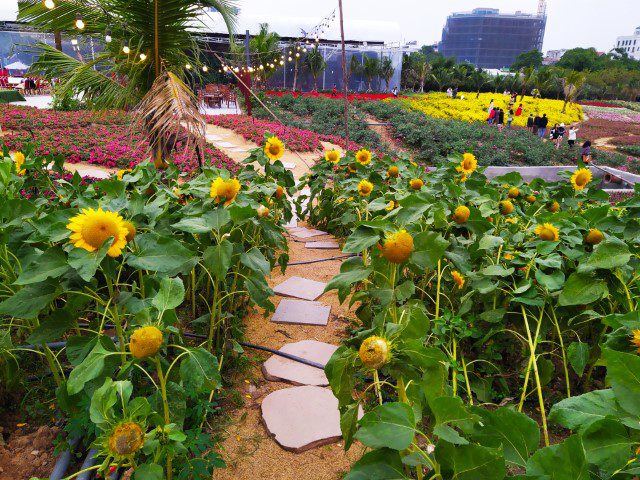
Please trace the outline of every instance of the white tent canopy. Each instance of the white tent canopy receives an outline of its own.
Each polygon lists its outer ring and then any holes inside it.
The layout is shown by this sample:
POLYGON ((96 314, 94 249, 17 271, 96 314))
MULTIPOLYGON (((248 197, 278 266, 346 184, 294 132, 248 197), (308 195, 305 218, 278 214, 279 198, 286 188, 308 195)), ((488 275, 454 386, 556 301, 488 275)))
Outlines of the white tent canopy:
POLYGON ((30 67, 20 61, 17 61, 4 66, 6 67, 3 67, 9 70, 26 70, 30 67))

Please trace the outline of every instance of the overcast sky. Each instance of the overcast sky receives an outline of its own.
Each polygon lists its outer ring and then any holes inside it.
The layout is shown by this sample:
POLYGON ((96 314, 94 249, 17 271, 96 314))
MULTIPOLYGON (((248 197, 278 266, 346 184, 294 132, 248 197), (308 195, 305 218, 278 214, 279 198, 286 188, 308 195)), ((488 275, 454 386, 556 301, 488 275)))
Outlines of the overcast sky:
MULTIPOLYGON (((454 11, 466 11, 480 7, 498 8, 502 11, 509 12, 520 10, 534 13, 537 9, 538 0, 344 0, 346 37, 360 40, 382 40, 390 42, 417 40, 419 44, 431 44, 440 40, 447 15, 454 11)), ((548 0, 548 19, 543 50, 578 47, 595 47, 602 52, 613 48, 616 37, 622 35, 631 35, 636 27, 640 26, 640 11, 639 0, 548 0)), ((254 30, 259 22, 266 22, 281 35, 298 36, 301 28, 309 28, 331 12, 337 4, 337 0, 237 0, 241 11, 240 27, 254 30)), ((0 19, 9 20, 15 19, 17 0, 0 0, 0 19)), ((331 29, 324 35, 328 38, 335 38, 339 32, 336 21, 331 29)))

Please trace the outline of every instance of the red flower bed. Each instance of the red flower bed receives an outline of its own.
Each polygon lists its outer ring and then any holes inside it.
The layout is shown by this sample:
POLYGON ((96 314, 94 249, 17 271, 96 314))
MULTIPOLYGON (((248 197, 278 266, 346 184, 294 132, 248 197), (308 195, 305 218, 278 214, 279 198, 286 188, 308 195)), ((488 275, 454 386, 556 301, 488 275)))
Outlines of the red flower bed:
POLYGON ((618 105, 613 104, 604 102, 594 101, 585 101, 581 102, 577 102, 580 104, 578 105, 587 106, 601 107, 616 108, 625 108, 618 105))
MULTIPOLYGON (((344 98, 340 91, 337 96, 333 96, 330 92, 308 92, 304 93, 300 92, 274 91, 267 91, 266 94, 272 96, 281 97, 285 95, 292 95, 296 98, 300 96, 309 97, 321 97, 340 100, 344 98)), ((368 93, 360 93, 356 94, 348 94, 348 101, 377 101, 389 98, 394 98, 393 94, 387 93, 370 94, 368 93)), ((404 96, 399 96, 399 98, 409 98, 404 96)))
POLYGON ((0 106, 0 125, 4 130, 45 129, 74 128, 86 127, 93 124, 104 125, 122 125, 131 123, 129 114, 123 111, 88 111, 66 112, 38 109, 38 108, 6 104, 0 106))

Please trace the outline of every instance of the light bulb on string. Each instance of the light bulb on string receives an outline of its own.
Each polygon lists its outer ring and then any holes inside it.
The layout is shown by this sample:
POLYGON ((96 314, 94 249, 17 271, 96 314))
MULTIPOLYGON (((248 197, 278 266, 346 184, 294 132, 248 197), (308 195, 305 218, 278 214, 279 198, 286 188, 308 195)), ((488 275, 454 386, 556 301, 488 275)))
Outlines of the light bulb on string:
POLYGON ((125 40, 122 49, 123 53, 128 54, 130 53, 129 43, 128 40, 125 40))
POLYGON ((109 29, 106 30, 105 41, 106 43, 110 43, 112 41, 111 30, 109 29))
POLYGON ((186 63, 185 66, 186 69, 189 70, 193 67, 191 65, 190 63, 186 63))
POLYGON ((140 53, 139 57, 141 61, 145 61, 147 57, 147 55, 143 53, 140 53))
POLYGON ((44 1, 44 5, 47 9, 52 10, 54 7, 55 9, 55 2, 52 0, 46 0, 44 1))
POLYGON ((264 66, 261 64, 259 67, 260 70, 264 70, 264 66))
POLYGON ((305 54, 307 52, 307 48, 304 48, 303 51, 305 54))
POLYGON ((228 70, 228 68, 225 64, 223 67, 224 72, 227 72, 228 70))
POLYGON ((299 55, 301 54, 297 53, 295 54, 296 58, 299 58, 301 56, 299 55))
POLYGON ((289 63, 290 62, 294 59, 290 56, 288 58, 289 63))
POLYGON ((280 62, 280 65, 284 65, 284 61, 282 59, 280 62))
POLYGON ((203 65, 202 68, 203 72, 206 72, 204 73, 208 72, 208 67, 207 65, 203 65))
POLYGON ((83 18, 81 14, 77 14, 76 17, 75 25, 79 30, 83 30, 85 28, 85 24, 83 20, 83 18))

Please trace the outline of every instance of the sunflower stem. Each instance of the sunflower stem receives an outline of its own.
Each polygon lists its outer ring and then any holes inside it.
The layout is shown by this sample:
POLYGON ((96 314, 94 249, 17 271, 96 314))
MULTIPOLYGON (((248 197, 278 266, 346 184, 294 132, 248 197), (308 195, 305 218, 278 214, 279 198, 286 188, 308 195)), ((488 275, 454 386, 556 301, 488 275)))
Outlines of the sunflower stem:
MULTIPOLYGON (((170 414, 168 401, 167 394, 166 383, 166 379, 163 372, 162 367, 160 360, 158 356, 154 358, 155 362, 160 386, 161 396, 162 398, 165 426, 170 423, 170 414)), ((171 480, 173 472, 172 471, 172 460, 171 456, 167 453, 167 480, 171 480)))

